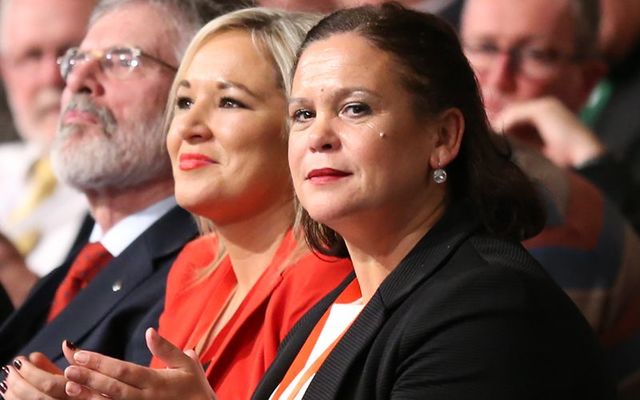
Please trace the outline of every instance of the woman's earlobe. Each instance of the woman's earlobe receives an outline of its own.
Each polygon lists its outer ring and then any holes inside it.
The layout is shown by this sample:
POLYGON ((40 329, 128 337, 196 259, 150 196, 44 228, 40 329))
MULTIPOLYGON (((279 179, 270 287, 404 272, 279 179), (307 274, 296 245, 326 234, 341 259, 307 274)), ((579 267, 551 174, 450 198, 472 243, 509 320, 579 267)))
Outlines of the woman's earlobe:
POLYGON ((451 108, 444 111, 438 119, 436 146, 434 150, 435 159, 432 159, 432 167, 437 168, 448 165, 458 154, 464 133, 465 122, 461 111, 456 108, 451 108))

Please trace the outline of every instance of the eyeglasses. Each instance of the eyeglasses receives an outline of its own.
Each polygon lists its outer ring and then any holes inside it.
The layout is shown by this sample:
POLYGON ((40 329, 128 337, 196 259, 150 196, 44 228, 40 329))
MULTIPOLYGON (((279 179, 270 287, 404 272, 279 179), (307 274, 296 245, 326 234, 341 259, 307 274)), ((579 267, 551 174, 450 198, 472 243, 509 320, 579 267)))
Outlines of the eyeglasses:
POLYGON ((67 50, 65 54, 57 59, 62 78, 66 81, 69 76, 73 71, 75 66, 93 60, 98 60, 103 71, 119 79, 125 78, 142 65, 142 59, 145 58, 152 61, 161 66, 169 69, 175 72, 177 68, 167 63, 156 57, 150 55, 135 47, 115 47, 104 50, 97 50, 81 51, 78 47, 73 47, 67 50))
POLYGON ((563 63, 579 61, 580 57, 575 55, 569 55, 554 49, 535 47, 537 46, 525 46, 502 49, 495 44, 486 42, 484 43, 464 43, 463 45, 466 55, 474 69, 480 73, 486 72, 493 66, 500 55, 505 54, 509 56, 510 60, 519 72, 528 77, 535 79, 543 79, 548 78, 558 71, 558 67, 563 63))

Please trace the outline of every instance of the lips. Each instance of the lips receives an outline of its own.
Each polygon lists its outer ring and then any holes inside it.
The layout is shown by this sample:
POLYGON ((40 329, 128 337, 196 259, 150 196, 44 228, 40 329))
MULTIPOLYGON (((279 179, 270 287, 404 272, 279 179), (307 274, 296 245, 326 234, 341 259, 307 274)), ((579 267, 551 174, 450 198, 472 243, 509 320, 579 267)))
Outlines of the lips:
POLYGON ((331 168, 322 168, 318 169, 315 169, 309 172, 306 178, 308 180, 318 183, 332 182, 351 175, 351 173, 331 168))
POLYGON ((98 124, 98 118, 93 113, 84 111, 74 110, 69 110, 64 113, 63 120, 64 123, 75 123, 94 124, 98 124))
POLYGON ((192 170, 210 165, 217 163, 212 159, 206 155, 195 153, 186 153, 179 156, 179 168, 184 171, 192 170))

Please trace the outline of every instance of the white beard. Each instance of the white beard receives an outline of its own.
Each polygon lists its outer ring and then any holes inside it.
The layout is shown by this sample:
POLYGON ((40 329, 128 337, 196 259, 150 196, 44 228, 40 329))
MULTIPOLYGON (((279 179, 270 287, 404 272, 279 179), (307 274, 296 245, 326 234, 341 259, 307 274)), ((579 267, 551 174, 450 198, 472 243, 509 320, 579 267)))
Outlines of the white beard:
POLYGON ((96 105, 84 95, 75 95, 66 109, 76 109, 92 113, 97 118, 102 129, 102 135, 88 135, 82 125, 68 124, 61 124, 53 143, 51 157, 54 169, 61 180, 82 191, 114 189, 119 190, 130 188, 171 175, 171 167, 165 144, 162 112, 145 121, 126 121, 120 127, 108 109, 96 105))

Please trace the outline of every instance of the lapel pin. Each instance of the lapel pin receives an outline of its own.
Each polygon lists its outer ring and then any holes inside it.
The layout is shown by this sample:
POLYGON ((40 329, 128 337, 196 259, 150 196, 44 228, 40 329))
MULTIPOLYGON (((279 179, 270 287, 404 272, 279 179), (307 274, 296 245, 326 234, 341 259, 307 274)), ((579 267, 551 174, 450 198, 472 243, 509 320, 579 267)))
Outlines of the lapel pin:
POLYGON ((115 282, 114 282, 112 286, 112 290, 113 292, 117 292, 121 290, 122 286, 122 282, 123 281, 119 280, 115 282))

